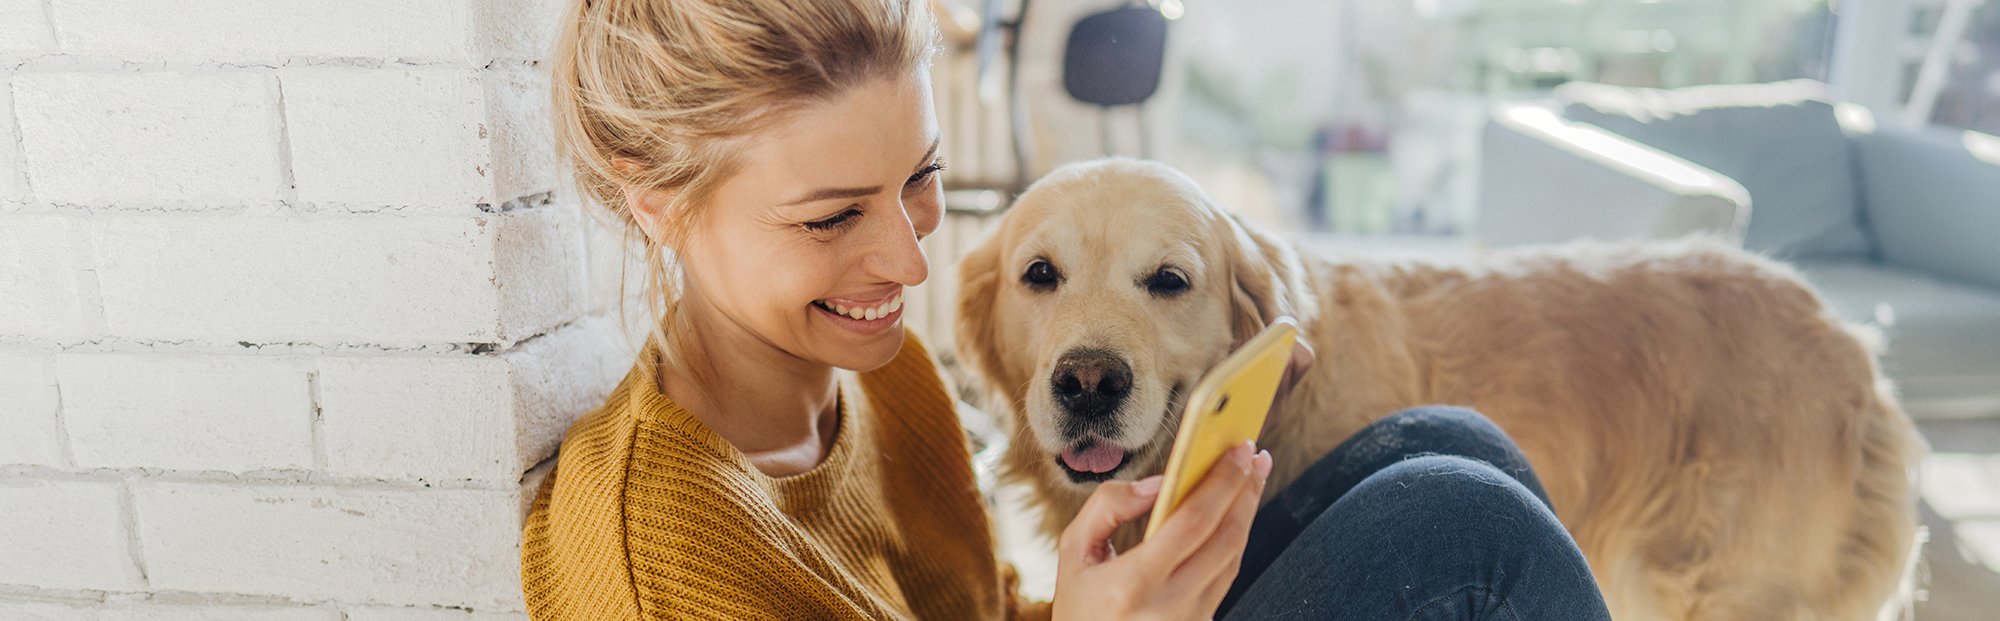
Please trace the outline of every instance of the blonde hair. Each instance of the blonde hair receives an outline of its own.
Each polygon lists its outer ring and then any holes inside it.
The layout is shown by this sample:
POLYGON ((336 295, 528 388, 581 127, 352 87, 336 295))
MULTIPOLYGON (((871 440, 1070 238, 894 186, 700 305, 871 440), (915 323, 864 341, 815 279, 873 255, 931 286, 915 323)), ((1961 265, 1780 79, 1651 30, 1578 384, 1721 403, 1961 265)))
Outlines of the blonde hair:
MULTIPOLYGON (((557 149, 570 163, 578 189, 624 234, 623 252, 635 239, 643 245, 648 274, 645 296, 653 313, 649 337, 660 346, 667 363, 697 370, 684 343, 689 330, 677 311, 682 275, 669 250, 684 244, 698 209, 737 168, 736 155, 743 138, 792 110, 826 100, 861 82, 927 70, 936 45, 936 26, 923 0, 571 0, 552 60, 553 116, 557 149), (648 239, 627 206, 625 186, 667 191, 660 240, 648 239)), ((620 312, 623 316, 625 294, 621 268, 620 312)))

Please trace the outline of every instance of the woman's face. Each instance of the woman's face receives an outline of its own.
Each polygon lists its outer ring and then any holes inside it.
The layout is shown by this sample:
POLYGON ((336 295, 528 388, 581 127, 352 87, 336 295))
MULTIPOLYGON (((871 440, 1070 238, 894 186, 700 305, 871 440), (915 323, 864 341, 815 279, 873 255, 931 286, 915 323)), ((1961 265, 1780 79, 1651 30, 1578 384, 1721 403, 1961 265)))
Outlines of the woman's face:
POLYGON ((740 326, 750 335, 800 359, 839 368, 868 371, 887 363, 900 349, 903 337, 901 305, 906 288, 922 283, 928 276, 928 262, 918 242, 939 226, 942 200, 937 126, 927 74, 919 73, 897 79, 882 79, 854 87, 833 99, 797 111, 749 138, 736 174, 722 183, 697 218, 680 254, 687 277, 683 309, 711 314, 707 326, 740 326))

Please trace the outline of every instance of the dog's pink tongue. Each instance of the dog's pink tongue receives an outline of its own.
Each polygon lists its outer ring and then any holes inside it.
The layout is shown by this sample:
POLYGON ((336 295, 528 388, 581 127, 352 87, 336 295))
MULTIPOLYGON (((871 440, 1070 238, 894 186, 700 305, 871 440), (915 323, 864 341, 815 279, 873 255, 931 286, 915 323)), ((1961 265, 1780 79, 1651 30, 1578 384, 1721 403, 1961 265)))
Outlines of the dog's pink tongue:
POLYGON ((1107 443, 1095 442, 1083 447, 1074 447, 1063 451, 1060 457, 1069 468, 1080 472, 1097 473, 1108 472, 1118 467, 1125 457, 1125 451, 1107 443))

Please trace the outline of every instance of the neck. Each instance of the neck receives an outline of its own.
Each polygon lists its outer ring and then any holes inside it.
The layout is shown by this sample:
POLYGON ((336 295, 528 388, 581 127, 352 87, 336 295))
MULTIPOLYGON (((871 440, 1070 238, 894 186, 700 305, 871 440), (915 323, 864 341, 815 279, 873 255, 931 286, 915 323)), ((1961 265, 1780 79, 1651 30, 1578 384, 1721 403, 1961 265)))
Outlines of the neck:
POLYGON ((680 305, 690 332, 676 341, 687 350, 681 358, 701 373, 675 366, 661 367, 660 391, 746 455, 766 474, 779 475, 807 471, 821 460, 831 444, 837 421, 837 389, 833 367, 798 358, 756 335, 692 296, 680 305))

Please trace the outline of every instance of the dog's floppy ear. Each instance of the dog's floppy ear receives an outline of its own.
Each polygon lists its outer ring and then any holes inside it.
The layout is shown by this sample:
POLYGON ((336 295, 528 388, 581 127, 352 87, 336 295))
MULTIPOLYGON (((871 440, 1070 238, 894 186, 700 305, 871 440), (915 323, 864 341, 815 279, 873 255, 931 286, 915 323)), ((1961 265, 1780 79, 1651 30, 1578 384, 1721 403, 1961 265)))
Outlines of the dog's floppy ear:
POLYGON ((1001 232, 997 225, 982 242, 958 260, 958 295, 955 319, 955 345, 960 361, 991 388, 1006 385, 1003 381, 1004 370, 995 341, 996 327, 994 309, 1002 279, 999 268, 999 256, 1001 232))
POLYGON ((1305 326, 1308 318, 1298 316, 1297 296, 1305 294, 1305 289, 1296 283, 1303 271, 1296 254, 1279 239, 1241 220, 1236 214, 1224 212, 1224 245, 1228 254, 1231 289, 1231 323, 1234 342, 1239 345, 1248 340, 1281 315, 1294 315, 1305 326))

